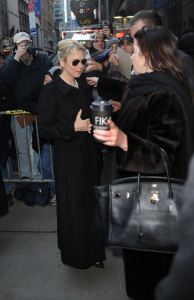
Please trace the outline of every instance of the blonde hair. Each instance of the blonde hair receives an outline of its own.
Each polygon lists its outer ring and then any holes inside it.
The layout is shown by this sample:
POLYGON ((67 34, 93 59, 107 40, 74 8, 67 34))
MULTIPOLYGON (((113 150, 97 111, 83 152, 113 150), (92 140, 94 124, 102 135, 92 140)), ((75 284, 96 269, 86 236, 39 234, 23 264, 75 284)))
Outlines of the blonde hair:
POLYGON ((79 50, 83 50, 84 53, 86 49, 82 44, 81 45, 78 41, 70 39, 65 39, 67 40, 62 40, 58 42, 58 57, 59 61, 61 61, 66 60, 70 53, 75 53, 79 50))

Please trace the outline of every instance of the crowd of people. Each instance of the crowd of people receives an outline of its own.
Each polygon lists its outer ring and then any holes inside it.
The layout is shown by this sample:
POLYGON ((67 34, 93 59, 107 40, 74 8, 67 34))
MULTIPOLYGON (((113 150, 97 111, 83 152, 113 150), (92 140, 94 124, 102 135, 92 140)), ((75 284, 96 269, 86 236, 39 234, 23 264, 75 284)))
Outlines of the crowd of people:
MULTIPOLYGON (((96 33, 96 38, 85 46, 72 39, 61 40, 58 44, 58 57, 60 66, 53 66, 51 60, 43 53, 30 53, 27 48, 31 42, 30 36, 25 32, 19 32, 14 36, 15 52, 6 58, 0 52, 0 109, 4 111, 8 109, 21 109, 38 116, 38 128, 41 145, 41 151, 43 174, 46 178, 51 178, 51 162, 48 157, 50 141, 53 160, 55 182, 52 186, 54 197, 51 202, 57 209, 58 246, 61 252, 61 259, 64 264, 81 269, 93 266, 103 269, 106 258, 104 245, 98 234, 94 222, 96 205, 93 186, 103 184, 109 184, 115 179, 134 176, 139 173, 164 176, 165 169, 160 148, 164 149, 167 153, 174 178, 186 180, 190 162, 194 149, 194 116, 193 112, 194 94, 194 81, 193 30, 185 31, 179 39, 163 26, 157 11, 145 10, 137 13, 130 21, 130 31, 120 39, 110 36, 110 30, 106 25, 102 31, 96 33), (108 121, 109 130, 92 129, 90 107, 92 102, 97 100, 110 101, 113 106, 113 119, 108 121), (128 71, 128 77, 118 70, 119 62, 118 47, 126 56, 132 66, 128 71), (90 53, 91 58, 85 59, 86 50, 90 53)), ((187 253, 187 244, 182 245, 180 239, 180 248, 173 259, 175 254, 154 253, 123 249, 123 256, 127 295, 135 300, 194 299, 194 288, 187 289, 188 284, 182 280, 181 267, 184 262, 183 253, 187 253), (179 287, 176 286, 176 279, 179 283, 179 287), (168 275, 163 281, 159 282, 168 275)), ((18 156, 21 178, 40 178, 39 158, 33 137, 35 128, 33 120, 21 127, 17 114, 12 119, 7 117, 5 130, 5 120, 1 117, 0 128, 3 144, 0 149, 0 184, 0 210, 4 215, 8 210, 8 205, 14 204, 10 194, 14 185, 3 184, 2 173, 5 177, 5 167, 8 162, 12 171, 12 161, 17 159, 13 146, 17 140, 18 156), (29 145, 31 148, 29 160, 29 145), (13 131, 16 139, 14 143, 13 131)), ((182 224, 190 210, 188 202, 182 218, 182 224)), ((190 176, 186 188, 191 189, 193 177, 190 176)), ((192 256, 187 256, 186 266, 188 266, 192 256)), ((181 231, 183 238, 185 232, 181 231)))

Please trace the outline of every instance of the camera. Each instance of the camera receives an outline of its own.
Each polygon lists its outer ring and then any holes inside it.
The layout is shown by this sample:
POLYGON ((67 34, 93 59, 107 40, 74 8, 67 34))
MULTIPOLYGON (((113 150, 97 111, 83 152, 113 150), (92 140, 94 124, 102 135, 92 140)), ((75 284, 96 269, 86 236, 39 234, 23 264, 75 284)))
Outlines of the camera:
POLYGON ((102 30, 104 26, 109 26, 109 22, 106 20, 102 20, 101 24, 101 28, 102 30))
POLYGON ((27 52, 32 55, 35 56, 36 54, 36 48, 31 45, 25 45, 26 49, 26 53, 27 52))

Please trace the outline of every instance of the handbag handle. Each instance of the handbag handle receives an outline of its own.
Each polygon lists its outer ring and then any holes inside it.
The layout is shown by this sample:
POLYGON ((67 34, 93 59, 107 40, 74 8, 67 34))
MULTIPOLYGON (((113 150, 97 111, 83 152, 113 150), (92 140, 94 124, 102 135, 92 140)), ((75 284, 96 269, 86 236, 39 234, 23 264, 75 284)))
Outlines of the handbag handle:
MULTIPOLYGON (((170 206, 172 203, 173 197, 173 193, 170 178, 170 174, 171 172, 168 155, 167 155, 166 151, 162 148, 160 148, 160 152, 162 153, 164 160, 165 167, 166 171, 166 174, 168 186, 168 196, 170 201, 169 202, 170 206)), ((139 233, 138 238, 141 244, 145 242, 143 234, 142 223, 141 213, 140 198, 140 187, 141 175, 142 174, 138 173, 137 180, 137 192, 136 194, 137 198, 137 202, 139 210, 139 233)))
MULTIPOLYGON (((163 148, 160 148, 160 152, 162 153, 164 160, 165 167, 167 180, 168 186, 168 195, 170 200, 174 199, 173 198, 173 194, 172 187, 170 179, 171 171, 170 167, 169 160, 168 156, 166 152, 163 148)), ((138 173, 138 182, 137 195, 139 199, 140 193, 140 179, 141 175, 142 174, 138 173)))
POLYGON ((168 193, 169 199, 171 199, 172 201, 173 197, 173 193, 170 179, 171 171, 170 167, 169 158, 166 152, 163 148, 160 148, 160 152, 163 154, 164 162, 166 170, 167 180, 168 184, 168 188, 169 192, 168 193))

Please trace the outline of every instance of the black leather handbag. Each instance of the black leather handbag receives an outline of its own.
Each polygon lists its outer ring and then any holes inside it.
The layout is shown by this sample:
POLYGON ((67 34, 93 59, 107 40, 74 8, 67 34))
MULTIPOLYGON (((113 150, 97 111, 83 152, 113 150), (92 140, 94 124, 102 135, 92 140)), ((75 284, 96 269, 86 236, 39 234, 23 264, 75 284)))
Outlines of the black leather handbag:
POLYGON ((170 178, 168 162, 166 154, 162 148, 161 150, 165 156, 166 177, 146 176, 141 176, 139 173, 137 177, 131 177, 113 181, 111 185, 98 186, 94 186, 97 205, 95 224, 98 234, 103 238, 105 246, 117 247, 147 251, 172 253, 176 251, 178 242, 178 225, 179 215, 184 199, 184 189, 183 187, 184 181, 177 179, 170 178))

